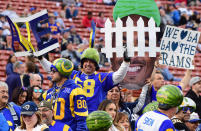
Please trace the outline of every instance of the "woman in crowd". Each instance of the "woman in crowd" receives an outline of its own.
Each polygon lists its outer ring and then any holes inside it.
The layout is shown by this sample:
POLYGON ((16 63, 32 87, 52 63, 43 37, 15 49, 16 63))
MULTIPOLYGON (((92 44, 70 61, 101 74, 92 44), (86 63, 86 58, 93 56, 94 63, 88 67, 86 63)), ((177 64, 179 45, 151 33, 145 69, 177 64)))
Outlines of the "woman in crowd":
MULTIPOLYGON (((119 86, 115 86, 115 87, 108 91, 107 98, 109 100, 113 101, 117 107, 117 110, 120 112, 124 112, 128 114, 131 127, 132 127, 132 130, 134 130, 135 124, 135 122, 139 117, 142 113, 142 109, 145 103, 145 100, 148 87, 144 86, 142 89, 142 91, 140 97, 135 102, 129 103, 124 102, 122 97, 121 94, 121 87, 119 86)), ((125 95, 124 97, 126 97, 125 95)))
POLYGON ((20 106, 26 102, 28 98, 28 91, 26 87, 23 87, 19 88, 15 88, 13 92, 12 98, 12 102, 13 102, 18 105, 20 106))
POLYGON ((7 76, 13 73, 13 65, 16 61, 17 59, 15 58, 17 57, 11 54, 10 55, 8 59, 8 61, 6 67, 6 74, 7 76))
POLYGON ((107 112, 112 117, 113 121, 113 125, 110 127, 108 131, 123 131, 123 129, 118 125, 114 122, 115 119, 117 114, 117 106, 114 104, 116 103, 114 103, 110 100, 104 100, 104 102, 103 100, 99 106, 98 110, 102 110, 107 112))
POLYGON ((117 116, 115 120, 115 124, 116 123, 125 129, 123 130, 125 131, 131 131, 131 129, 128 116, 126 113, 119 112, 118 111, 117 116))
POLYGON ((49 129, 47 125, 43 124, 42 125, 42 121, 40 115, 38 111, 38 107, 37 106, 34 102, 30 101, 27 102, 22 105, 21 112, 21 119, 20 117, 21 122, 21 126, 18 127, 14 130, 17 131, 49 131, 49 129))
POLYGON ((28 99, 29 101, 33 101, 34 103, 39 104, 42 99, 42 95, 43 91, 41 87, 37 85, 30 87, 28 91, 28 99))

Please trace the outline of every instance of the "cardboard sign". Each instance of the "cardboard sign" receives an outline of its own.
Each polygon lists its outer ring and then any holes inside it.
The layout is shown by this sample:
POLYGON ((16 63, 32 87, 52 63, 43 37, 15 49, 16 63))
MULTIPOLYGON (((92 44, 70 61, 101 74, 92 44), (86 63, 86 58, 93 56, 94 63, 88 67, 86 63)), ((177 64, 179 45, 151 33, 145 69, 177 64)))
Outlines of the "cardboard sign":
POLYGON ((176 67, 180 68, 189 69, 194 69, 194 67, 192 64, 196 50, 197 45, 199 40, 200 34, 199 32, 185 29, 180 28, 172 26, 166 26, 165 33, 164 31, 163 37, 161 41, 160 48, 161 52, 160 50, 162 60, 159 61, 160 64, 176 67))
POLYGON ((39 56, 44 54, 60 46, 57 39, 51 39, 47 41, 46 42, 42 41, 43 36, 51 33, 49 28, 45 28, 43 29, 38 26, 41 24, 41 21, 45 23, 49 22, 48 21, 48 15, 47 10, 42 10, 42 11, 35 14, 31 16, 24 18, 20 18, 10 19, 9 16, 6 16, 7 19, 10 26, 12 37, 12 48, 15 53, 16 56, 23 56, 32 55, 39 56), (26 27, 27 33, 28 38, 25 38, 22 34, 21 36, 20 28, 17 24, 18 22, 25 23, 26 27), (18 52, 16 51, 14 47, 14 44, 15 42, 19 43, 23 48, 26 51, 18 52), (37 43, 37 48, 35 49, 32 44, 31 41, 31 31, 33 32, 35 38, 37 43), (31 28, 31 30, 29 29, 31 28))

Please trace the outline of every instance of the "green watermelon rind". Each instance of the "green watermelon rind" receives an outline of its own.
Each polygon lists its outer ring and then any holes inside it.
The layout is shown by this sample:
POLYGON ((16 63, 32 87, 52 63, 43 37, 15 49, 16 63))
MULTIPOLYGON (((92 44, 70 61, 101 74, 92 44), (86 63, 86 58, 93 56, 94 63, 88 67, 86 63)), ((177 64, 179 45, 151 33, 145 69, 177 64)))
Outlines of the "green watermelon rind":
POLYGON ((88 131, 106 131, 111 127, 112 123, 112 119, 111 117, 107 112, 103 111, 95 111, 93 112, 88 116, 86 121, 88 129, 90 130, 88 131))

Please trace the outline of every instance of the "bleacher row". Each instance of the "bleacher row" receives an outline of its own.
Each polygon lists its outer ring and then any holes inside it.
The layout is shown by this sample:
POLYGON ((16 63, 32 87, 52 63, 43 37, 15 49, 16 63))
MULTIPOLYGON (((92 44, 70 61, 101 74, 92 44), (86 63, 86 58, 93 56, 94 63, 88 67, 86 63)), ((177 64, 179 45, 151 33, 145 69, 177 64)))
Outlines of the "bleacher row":
MULTIPOLYGON (((54 11, 58 11, 58 13, 61 9, 61 6, 57 6, 62 4, 61 3, 61 2, 52 1, 40 0, 0 0, 0 12, 1 12, 6 9, 7 4, 11 4, 18 15, 22 15, 24 13, 25 9, 29 9, 28 10, 32 7, 37 7, 37 11, 40 11, 44 9, 47 9, 49 13, 53 13, 54 11)), ((88 11, 92 11, 94 13, 95 17, 97 17, 99 12, 104 12, 105 16, 109 18, 113 21, 112 16, 112 14, 113 6, 109 6, 89 0, 79 0, 83 3, 83 7, 79 7, 79 14, 77 18, 73 20, 73 24, 76 26, 78 32, 83 39, 89 39, 90 32, 86 29, 82 27, 81 22, 83 16, 87 14, 88 11)), ((6 77, 5 70, 5 68, 9 54, 13 52, 11 51, 0 50, 0 61, 1 59, 0 66, 0 80, 5 81, 6 77)), ((201 67, 200 62, 201 56, 200 54, 196 54, 195 59, 196 59, 195 64, 195 70, 193 70, 193 76, 201 76, 201 67)), ((185 71, 184 69, 172 68, 171 66, 170 71, 177 77, 183 78, 185 71)), ((44 85, 42 86, 48 86, 48 82, 47 78, 48 74, 44 71, 39 63, 37 63, 40 68, 40 72, 44 75, 44 85)), ((171 1, 164 0, 160 0, 161 5, 168 4, 173 4, 173 2, 171 1)), ((100 33, 99 29, 96 32, 96 40, 100 37, 104 37, 104 34, 100 33)), ((72 24, 72 22, 69 22, 69 20, 65 19, 64 20, 66 27, 70 27, 72 24)), ((201 12, 201 6, 196 6, 198 7, 191 7, 191 9, 201 12)), ((56 54, 51 54, 51 56, 55 59, 60 57, 60 55, 56 54)), ((27 36, 26 32, 26 28, 21 30, 23 36, 27 36)), ((134 91, 133 95, 135 96, 139 96, 140 90, 138 91, 134 91)), ((35 46, 35 40, 32 33, 31 41, 35 46)), ((166 82, 177 85, 179 83, 177 82, 166 82)), ((11 37, 7 37, 8 42, 11 42, 11 37)), ((24 61, 24 57, 20 57, 19 60, 24 61)), ((102 69, 102 71, 106 71, 106 69, 102 69)), ((61 41, 61 36, 60 39, 61 41)))

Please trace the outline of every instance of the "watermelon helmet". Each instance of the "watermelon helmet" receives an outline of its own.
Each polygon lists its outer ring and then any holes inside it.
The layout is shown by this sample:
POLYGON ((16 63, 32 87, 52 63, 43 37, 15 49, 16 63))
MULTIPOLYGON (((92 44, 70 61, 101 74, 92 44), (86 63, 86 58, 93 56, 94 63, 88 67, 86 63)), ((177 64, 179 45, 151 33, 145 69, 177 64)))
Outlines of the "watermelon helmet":
POLYGON ((108 130, 111 126, 113 122, 112 118, 108 113, 104 111, 98 111, 100 110, 96 111, 95 111, 89 114, 86 120, 87 126, 89 130, 90 131, 108 131, 108 130))
POLYGON ((178 108, 180 112, 180 109, 181 111, 183 107, 192 107, 192 108, 195 112, 196 108, 196 103, 190 98, 186 97, 185 96, 181 105, 180 104, 178 108))
POLYGON ((158 104, 160 104, 156 101, 155 101, 151 103, 150 103, 147 105, 146 106, 143 110, 142 114, 143 112, 143 114, 147 112, 157 110, 158 108, 158 104))
POLYGON ((183 95, 180 89, 177 87, 173 85, 165 85, 161 87, 157 92, 157 93, 156 97, 158 102, 159 102, 159 106, 157 106, 161 109, 162 109, 166 110, 170 108, 179 106, 182 103, 183 99, 183 95))
POLYGON ((88 59, 94 62, 96 66, 96 70, 99 70, 99 63, 100 59, 99 54, 97 50, 93 48, 87 48, 83 53, 81 56, 81 68, 83 68, 84 60, 87 59, 88 59))
POLYGON ((59 58, 55 60, 51 66, 51 71, 53 67, 56 71, 57 71, 63 76, 65 77, 69 77, 71 74, 74 68, 74 67, 73 63, 69 60, 64 58, 59 58))

